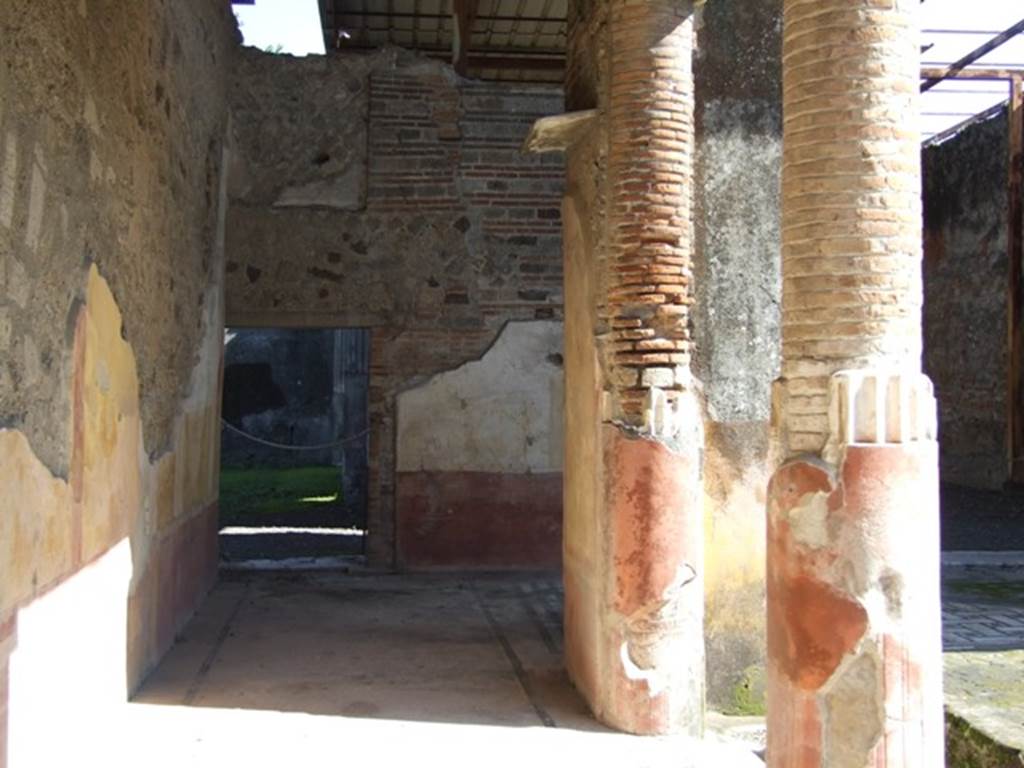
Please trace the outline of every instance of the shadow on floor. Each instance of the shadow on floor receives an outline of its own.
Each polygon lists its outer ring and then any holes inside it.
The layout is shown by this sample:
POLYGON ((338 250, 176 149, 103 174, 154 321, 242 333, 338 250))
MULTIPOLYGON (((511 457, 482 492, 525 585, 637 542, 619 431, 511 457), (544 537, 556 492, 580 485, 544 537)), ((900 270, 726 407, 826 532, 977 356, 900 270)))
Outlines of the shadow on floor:
POLYGON ((553 726, 607 731, 591 718, 563 671, 561 657, 560 580, 549 574, 465 577, 344 575, 327 572, 226 573, 204 606, 134 700, 140 703, 271 710, 351 717, 510 726, 553 726))

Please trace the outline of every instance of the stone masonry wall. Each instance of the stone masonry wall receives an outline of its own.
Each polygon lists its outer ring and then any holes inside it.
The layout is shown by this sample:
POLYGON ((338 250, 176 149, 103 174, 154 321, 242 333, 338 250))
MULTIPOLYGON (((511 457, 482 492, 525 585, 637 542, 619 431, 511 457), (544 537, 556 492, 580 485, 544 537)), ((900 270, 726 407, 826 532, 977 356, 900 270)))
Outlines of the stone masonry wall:
POLYGON ((47 3, 14 0, 0 6, 0 500, 0 766, 102 762, 103 748, 116 739, 104 707, 122 702, 165 651, 216 575, 217 430, 222 310, 226 66, 237 42, 230 6, 213 0, 47 3))
POLYGON ((0 425, 24 430, 41 458, 56 474, 67 474, 68 454, 63 425, 69 416, 70 339, 89 264, 96 263, 109 278, 125 319, 125 335, 139 359, 141 409, 147 448, 154 456, 167 448, 171 422, 197 359, 204 292, 215 270, 211 255, 217 216, 216 198, 224 130, 222 78, 232 43, 225 31, 233 21, 221 2, 123 3, 91 0, 66 5, 17 1, 0 8, 0 94, 0 252, 3 256, 0 305, 0 425))
POLYGON ((394 563, 395 477, 395 398, 400 391, 483 355, 507 321, 560 320, 562 311, 559 201, 563 184, 560 159, 525 157, 518 150, 534 119, 563 111, 560 88, 459 80, 447 66, 395 49, 384 49, 369 55, 350 54, 296 59, 246 51, 239 60, 232 88, 232 110, 240 152, 232 172, 227 239, 227 319, 231 326, 371 327, 369 554, 378 565, 394 563))
POLYGON ((924 370, 933 382, 938 403, 941 477, 946 482, 984 488, 999 488, 1008 479, 1007 440, 1007 385, 1006 294, 1008 289, 1007 240, 1007 117, 1005 111, 994 118, 972 124, 950 140, 922 151, 925 235, 923 332, 924 336, 924 370))

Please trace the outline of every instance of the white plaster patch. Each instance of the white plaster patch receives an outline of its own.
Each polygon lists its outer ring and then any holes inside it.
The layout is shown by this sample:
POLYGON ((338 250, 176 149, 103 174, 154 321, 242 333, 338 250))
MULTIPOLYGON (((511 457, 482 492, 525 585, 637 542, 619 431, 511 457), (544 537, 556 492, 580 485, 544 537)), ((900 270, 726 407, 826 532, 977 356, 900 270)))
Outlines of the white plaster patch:
POLYGON ((676 401, 670 401, 665 390, 652 386, 648 391, 645 404, 643 433, 657 439, 678 440, 699 444, 703 444, 703 418, 699 402, 689 389, 679 393, 676 401))
POLYGON ((515 473, 559 471, 562 465, 563 368, 551 359, 562 352, 562 324, 554 320, 508 323, 482 359, 438 375, 422 385, 398 396, 397 441, 397 471, 482 471, 515 473))
POLYGON ((829 545, 828 518, 828 502, 829 494, 825 492, 813 492, 801 497, 799 504, 789 511, 787 516, 792 536, 802 545, 811 549, 819 549, 829 545))
POLYGON ((5 277, 7 296, 23 310, 28 302, 31 289, 31 285, 25 268, 17 258, 12 257, 6 260, 7 268, 5 277))
MULTIPOLYGON (((652 698, 669 688, 676 679, 675 673, 680 657, 676 644, 664 641, 666 637, 685 628, 687 617, 684 589, 698 580, 697 571, 687 562, 677 569, 675 578, 665 590, 661 599, 636 611, 626 619, 624 628, 626 639, 620 646, 620 661, 627 679, 645 683, 652 698)), ((703 595, 703 588, 698 582, 693 588, 703 595)))
POLYGON ((306 184, 289 187, 283 190, 274 203, 274 207, 325 207, 349 211, 360 210, 365 206, 366 190, 366 169, 362 163, 354 163, 342 173, 327 179, 316 180, 306 184))
POLYGON ((0 223, 9 228, 12 224, 15 198, 15 190, 17 179, 18 158, 17 149, 17 135, 12 131, 7 134, 4 146, 4 154, 2 172, 0 176, 0 223))

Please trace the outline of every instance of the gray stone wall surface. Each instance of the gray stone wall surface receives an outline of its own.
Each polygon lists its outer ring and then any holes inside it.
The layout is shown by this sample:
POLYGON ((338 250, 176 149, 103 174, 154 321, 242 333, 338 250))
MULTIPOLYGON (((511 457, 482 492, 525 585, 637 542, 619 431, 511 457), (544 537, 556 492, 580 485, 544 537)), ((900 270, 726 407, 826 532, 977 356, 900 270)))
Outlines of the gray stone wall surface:
POLYGON ((236 44, 236 26, 227 3, 202 0, 120 2, 92 0, 64 3, 8 0, 0 5, 0 426, 24 430, 38 456, 58 475, 67 475, 72 335, 90 263, 95 263, 112 287, 138 367, 145 447, 152 454, 162 453, 197 359, 204 291, 220 275, 216 244, 218 187, 226 122, 227 65, 236 44))
POLYGON ((764 492, 774 466, 770 448, 771 383, 779 376, 781 271, 780 192, 782 134, 781 93, 781 2, 777 0, 718 0, 703 5, 698 17, 695 74, 696 103, 695 222, 696 239, 694 336, 697 344, 692 368, 704 387, 706 407, 705 492, 716 510, 708 523, 712 568, 707 575, 705 631, 709 704, 724 711, 751 713, 763 708, 764 622, 764 492))
POLYGON ((1006 298, 1008 287, 1007 239, 1007 212, 1008 137, 1006 111, 992 118, 974 123, 943 143, 926 147, 922 153, 925 234, 923 339, 925 371, 933 382, 938 402, 941 477, 944 482, 986 488, 998 488, 1008 479, 1007 444, 1007 330, 1006 298))

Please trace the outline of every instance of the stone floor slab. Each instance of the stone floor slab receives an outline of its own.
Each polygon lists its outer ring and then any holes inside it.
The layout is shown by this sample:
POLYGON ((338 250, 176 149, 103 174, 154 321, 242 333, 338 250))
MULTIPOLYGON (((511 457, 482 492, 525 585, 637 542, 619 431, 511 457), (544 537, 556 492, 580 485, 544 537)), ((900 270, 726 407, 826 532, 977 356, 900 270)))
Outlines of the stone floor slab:
POLYGON ((132 733, 165 745, 159 765, 248 765, 349 764, 364 757, 378 765, 508 766, 555 765, 746 768, 764 766, 756 753, 763 745, 763 726, 722 718, 714 720, 704 741, 629 736, 608 730, 592 718, 562 670, 561 581, 553 575, 435 576, 348 575, 326 572, 285 573, 226 573, 202 610, 129 707, 132 733))

